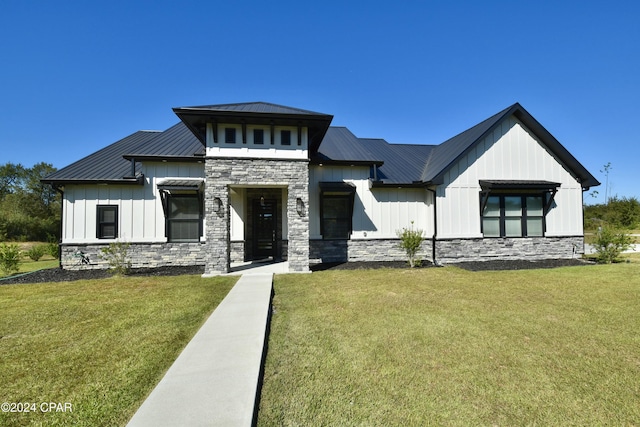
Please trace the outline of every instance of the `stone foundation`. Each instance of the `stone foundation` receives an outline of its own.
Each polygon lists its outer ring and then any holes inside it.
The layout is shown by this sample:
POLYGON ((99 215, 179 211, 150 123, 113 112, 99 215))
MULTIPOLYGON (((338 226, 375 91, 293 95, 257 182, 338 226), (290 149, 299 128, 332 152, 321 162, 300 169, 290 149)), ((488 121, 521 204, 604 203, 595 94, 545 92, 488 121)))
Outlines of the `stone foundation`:
MULTIPOLYGON (((364 240, 310 240, 310 263, 314 264, 326 262, 353 262, 364 261, 368 262, 387 261, 407 261, 407 256, 405 251, 401 248, 399 239, 372 239, 364 240)), ((417 254, 419 259, 431 261, 431 254, 432 240, 425 240, 422 244, 422 248, 417 254)))
MULTIPOLYGON (((191 243, 131 243, 126 251, 132 268, 150 268, 170 266, 182 266, 205 265, 205 244, 198 242, 191 243)), ((69 270, 92 269, 105 269, 109 268, 108 262, 101 257, 101 248, 108 247, 108 244, 100 245, 91 244, 85 245, 62 244, 60 248, 61 252, 62 267, 69 270), (80 253, 84 254, 85 259, 88 259, 88 263, 83 263, 80 253)))
MULTIPOLYGON (((531 260, 554 259, 567 259, 580 257, 584 252, 584 238, 580 236, 566 237, 498 238, 459 239, 441 240, 436 241, 437 262, 443 264, 470 261, 517 259, 531 260)), ((346 262, 407 261, 406 253, 399 245, 400 239, 372 239, 368 240, 309 240, 309 263, 346 262)), ((205 265, 206 259, 206 245, 202 241, 191 243, 132 243, 128 249, 128 257, 132 268, 150 268, 170 266, 182 266, 205 265)), ((71 270, 88 269, 106 269, 110 266, 101 256, 101 250, 109 244, 98 245, 92 244, 82 245, 62 244, 61 248, 62 264, 63 268, 71 270), (89 264, 83 264, 80 252, 89 260, 89 264)), ((231 262, 244 262, 244 241, 235 241, 230 244, 231 262)), ((427 238, 418 254, 419 259, 432 261, 432 241, 427 238)), ((282 245, 283 258, 287 260, 288 241, 277 242, 282 245)))
POLYGON ((570 237, 548 237, 464 239, 438 240, 436 244, 436 252, 437 261, 442 264, 469 261, 480 261, 500 259, 505 260, 511 259, 526 260, 561 259, 568 259, 581 256, 584 252, 584 238, 580 235, 570 237))

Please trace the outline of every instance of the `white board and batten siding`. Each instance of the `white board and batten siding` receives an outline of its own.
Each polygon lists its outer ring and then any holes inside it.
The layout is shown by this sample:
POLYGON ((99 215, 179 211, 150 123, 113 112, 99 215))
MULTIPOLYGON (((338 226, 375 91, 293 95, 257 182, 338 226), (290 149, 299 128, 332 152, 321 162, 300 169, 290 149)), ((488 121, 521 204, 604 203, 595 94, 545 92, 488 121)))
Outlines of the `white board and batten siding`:
POLYGON ((216 143, 213 137, 215 129, 209 122, 206 132, 206 155, 209 157, 232 158, 279 159, 285 160, 308 159, 308 127, 280 126, 272 126, 246 125, 246 139, 243 143, 242 125, 221 123, 217 125, 216 143), (236 142, 232 144, 225 142, 225 131, 228 128, 236 130, 236 142), (254 139, 254 129, 262 129, 264 138, 262 144, 255 144, 254 139), (281 139, 282 131, 290 131, 290 145, 283 145, 281 139), (298 145, 299 131, 301 145, 298 145), (273 144, 271 144, 272 135, 273 130, 273 144))
POLYGON ((145 177, 144 185, 66 185, 64 191, 63 230, 62 243, 108 243, 110 239, 96 239, 97 205, 118 205, 118 240, 130 242, 166 242, 165 231, 165 219, 157 186, 158 179, 167 178, 204 178, 204 165, 200 163, 187 163, 159 162, 157 163, 144 163, 142 172, 145 177))
POLYGON ((546 236, 575 236, 583 234, 582 213, 582 186, 576 179, 542 143, 520 122, 513 115, 477 145, 454 165, 445 175, 443 184, 437 188, 438 238, 464 238, 481 237, 479 193, 480 189, 479 180, 541 180, 561 183, 551 208, 546 217, 546 236))
POLYGON ((369 167, 352 166, 348 167, 324 166, 310 166, 309 207, 310 239, 321 239, 320 228, 320 182, 347 182, 356 186, 356 194, 354 204, 354 212, 352 221, 353 229, 352 239, 384 239, 397 238, 397 231, 405 227, 410 227, 413 220, 415 228, 424 230, 426 236, 433 236, 433 222, 432 193, 422 188, 369 188, 369 167))

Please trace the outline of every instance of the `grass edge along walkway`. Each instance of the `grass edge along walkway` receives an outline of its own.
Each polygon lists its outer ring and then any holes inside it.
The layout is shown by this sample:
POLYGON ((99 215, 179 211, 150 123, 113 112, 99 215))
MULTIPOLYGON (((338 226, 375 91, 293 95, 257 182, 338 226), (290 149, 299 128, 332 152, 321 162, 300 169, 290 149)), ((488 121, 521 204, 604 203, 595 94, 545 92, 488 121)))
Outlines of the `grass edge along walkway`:
POLYGON ((0 426, 38 425, 111 426, 125 424, 198 329, 231 288, 237 279, 230 277, 203 279, 199 276, 175 276, 171 277, 118 277, 88 281, 0 286, 0 378, 2 402, 70 402, 74 412, 56 413, 38 411, 29 413, 0 413, 0 426))

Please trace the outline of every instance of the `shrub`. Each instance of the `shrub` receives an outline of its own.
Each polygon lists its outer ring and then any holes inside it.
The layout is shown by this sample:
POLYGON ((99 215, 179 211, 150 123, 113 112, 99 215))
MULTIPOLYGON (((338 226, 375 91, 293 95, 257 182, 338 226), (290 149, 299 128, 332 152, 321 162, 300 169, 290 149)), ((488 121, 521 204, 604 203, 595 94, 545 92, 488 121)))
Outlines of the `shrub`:
POLYGON ((400 247, 404 249, 407 255, 410 267, 412 268, 420 264, 420 260, 415 257, 424 239, 423 230, 419 229, 414 229, 413 226, 414 222, 412 220, 410 228, 404 228, 400 231, 397 231, 397 235, 401 240, 400 247))
POLYGON ((47 247, 44 245, 33 245, 26 253, 29 258, 34 261, 39 261, 44 255, 47 251, 47 247))
POLYGON ((54 235, 50 234, 47 237, 48 244, 47 242, 46 246, 47 252, 51 257, 55 259, 59 258, 59 244, 57 239, 54 235))
POLYGON ((110 267, 110 271, 117 275, 127 275, 131 267, 131 263, 128 258, 128 251, 130 244, 120 241, 116 241, 101 249, 101 257, 107 261, 110 267))
POLYGON ((0 269, 6 274, 11 274, 19 271, 20 255, 20 251, 18 245, 14 244, 8 244, 0 243, 0 269))
POLYGON ((618 260, 621 253, 630 248, 633 241, 631 237, 627 234, 619 231, 609 226, 599 227, 593 245, 597 255, 597 261, 600 263, 604 263, 609 264, 618 260))

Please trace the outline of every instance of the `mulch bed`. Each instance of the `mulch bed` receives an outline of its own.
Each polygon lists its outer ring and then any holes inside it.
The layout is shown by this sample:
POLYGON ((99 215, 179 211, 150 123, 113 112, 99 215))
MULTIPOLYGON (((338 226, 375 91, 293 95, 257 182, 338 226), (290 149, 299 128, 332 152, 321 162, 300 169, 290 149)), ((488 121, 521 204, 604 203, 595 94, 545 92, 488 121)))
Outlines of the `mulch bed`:
MULTIPOLYGON (((553 268, 567 266, 575 266, 594 265, 591 262, 579 259, 553 259, 537 261, 517 260, 497 260, 466 262, 451 264, 470 271, 522 270, 527 269, 553 268)), ((31 273, 18 275, 5 279, 0 279, 0 285, 35 283, 52 282, 65 282, 78 280, 107 278, 113 275, 107 270, 98 270, 92 269, 71 271, 57 268, 36 271, 31 273)), ((408 264, 404 262, 345 262, 343 263, 325 263, 310 266, 312 271, 393 268, 404 269, 408 268, 408 264)), ((204 273, 204 266, 176 267, 142 268, 131 270, 129 276, 155 276, 200 275, 204 273)), ((419 268, 434 268, 433 264, 429 262, 424 262, 419 268)))

